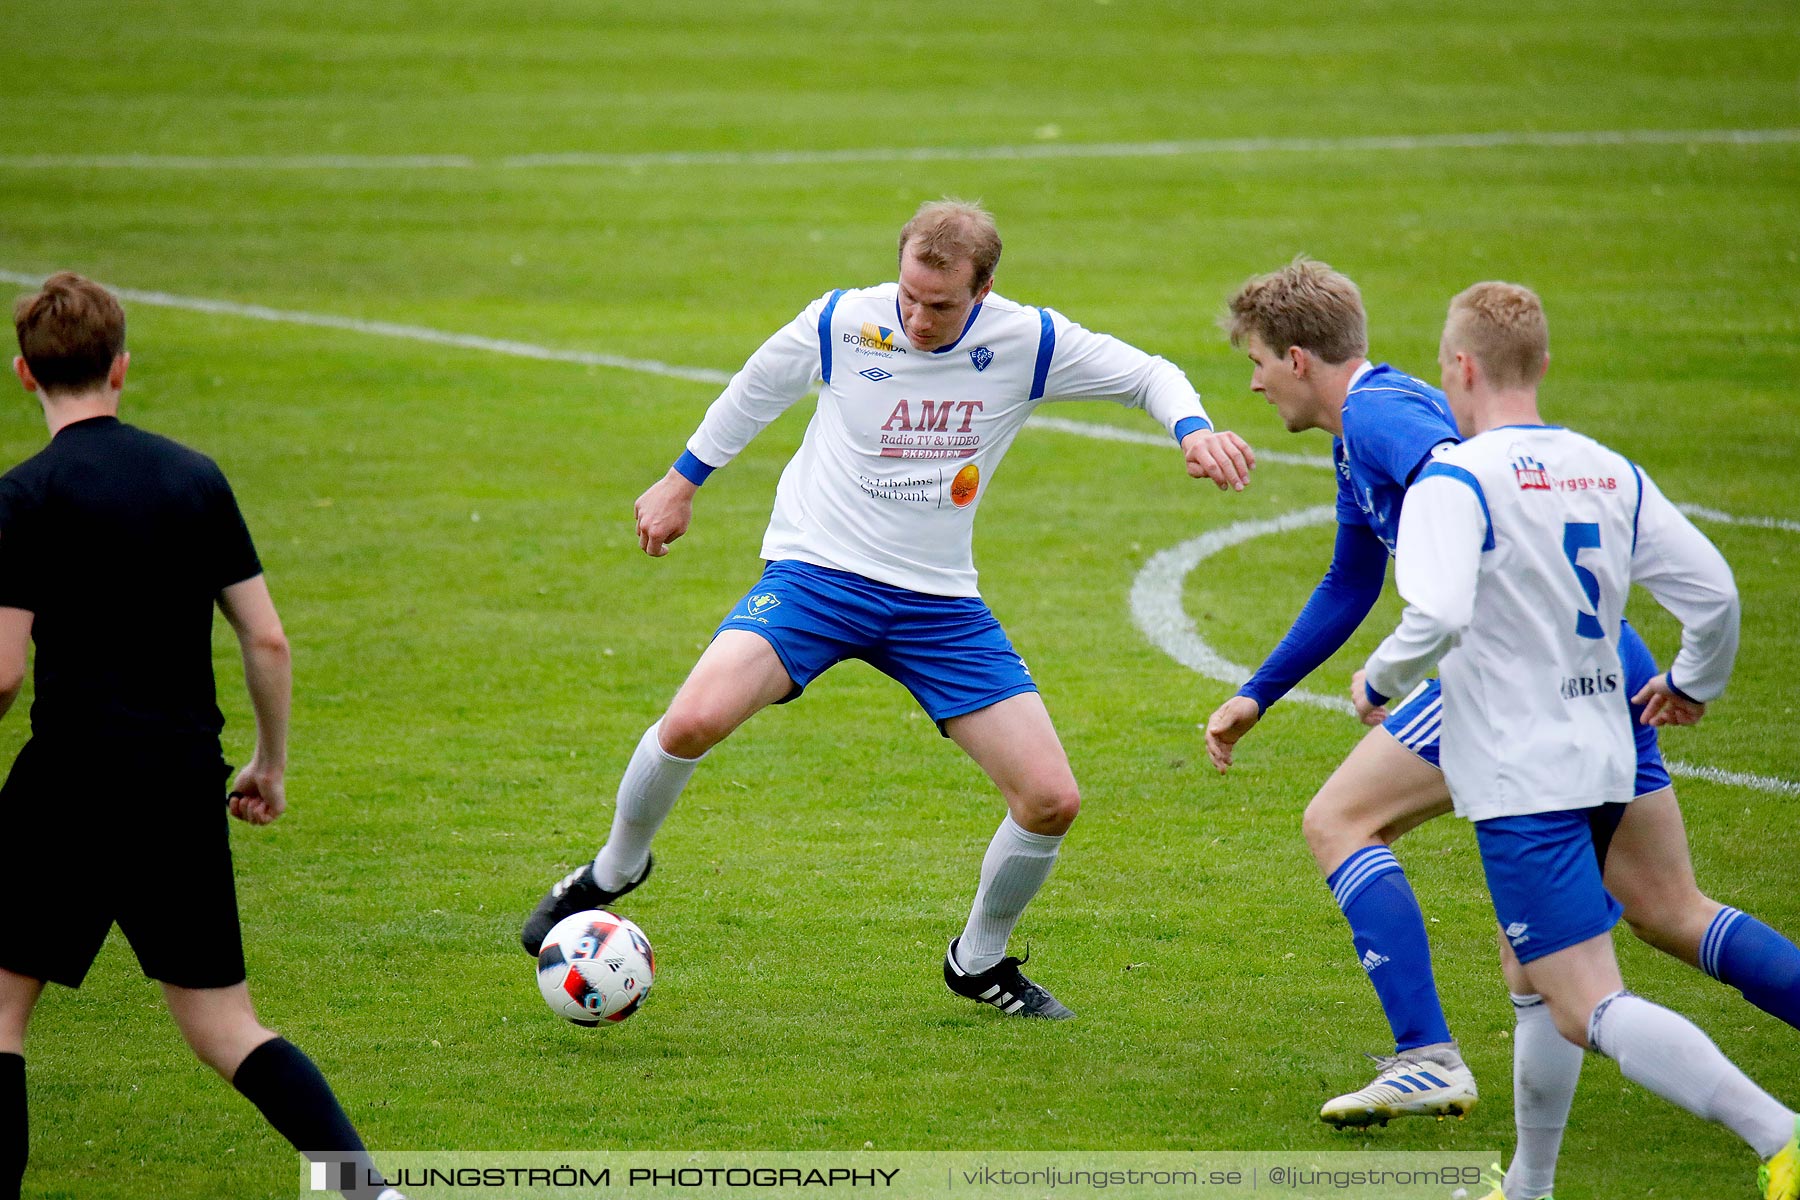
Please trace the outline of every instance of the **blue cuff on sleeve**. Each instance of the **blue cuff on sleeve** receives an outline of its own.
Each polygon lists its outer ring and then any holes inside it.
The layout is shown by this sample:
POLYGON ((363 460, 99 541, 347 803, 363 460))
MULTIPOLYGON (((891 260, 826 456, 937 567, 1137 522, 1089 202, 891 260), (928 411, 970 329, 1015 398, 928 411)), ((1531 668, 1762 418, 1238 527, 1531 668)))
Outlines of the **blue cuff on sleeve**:
POLYGON ((1179 444, 1189 435, 1197 431, 1209 431, 1213 428, 1209 420, 1202 417, 1187 417, 1178 421, 1175 427, 1173 436, 1179 444))
POLYGON ((684 449, 683 453, 673 465, 673 469, 697 486, 702 485, 715 468, 703 462, 690 451, 684 449))
POLYGON ((1680 698, 1690 703, 1697 704, 1704 704, 1678 687, 1673 679, 1672 670, 1665 674, 1665 681, 1672 692, 1680 698))
POLYGON ((1365 677, 1364 685, 1366 696, 1373 706, 1378 708, 1387 706, 1389 697, 1377 691, 1373 686, 1369 685, 1365 677))

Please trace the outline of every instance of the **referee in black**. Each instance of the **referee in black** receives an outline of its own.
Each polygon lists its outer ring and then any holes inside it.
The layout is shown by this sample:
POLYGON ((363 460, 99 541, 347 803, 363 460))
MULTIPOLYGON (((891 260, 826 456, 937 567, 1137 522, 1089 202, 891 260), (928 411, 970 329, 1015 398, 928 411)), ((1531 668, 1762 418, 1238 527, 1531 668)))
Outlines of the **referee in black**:
POLYGON ((30 643, 36 643, 32 733, 0 791, 0 1200, 17 1198, 29 1150, 23 1035, 45 980, 78 988, 116 920, 148 976, 158 981, 181 1033, 196 1055, 258 1107, 275 1129, 316 1162, 331 1162, 327 1178, 347 1195, 393 1199, 325 1079, 304 1053, 258 1022, 247 989, 225 813, 261 826, 282 815, 291 683, 289 646, 231 488, 210 458, 117 420, 127 363, 124 311, 110 292, 79 276, 63 272, 16 304, 17 376, 40 400, 52 440, 45 449, 0 477, 0 716, 22 687, 30 643), (256 719, 256 750, 221 805, 230 768, 223 760, 211 654, 212 609, 216 603, 237 635, 256 719), (98 774, 104 816, 91 812, 98 774))

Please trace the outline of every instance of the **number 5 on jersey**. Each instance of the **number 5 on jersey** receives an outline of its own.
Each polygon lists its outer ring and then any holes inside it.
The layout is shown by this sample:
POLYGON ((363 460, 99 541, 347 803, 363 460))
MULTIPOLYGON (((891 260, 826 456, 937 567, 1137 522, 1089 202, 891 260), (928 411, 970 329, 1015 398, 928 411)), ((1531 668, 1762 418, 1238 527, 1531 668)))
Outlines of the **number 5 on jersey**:
POLYGON ((1564 527, 1563 550, 1594 611, 1579 611, 1576 626, 1578 637, 1594 640, 1603 639, 1604 633, 1597 615, 1600 598, 1600 583, 1596 576, 1577 560, 1582 549, 1598 549, 1601 544, 1599 524, 1588 522, 1567 522, 1564 527))

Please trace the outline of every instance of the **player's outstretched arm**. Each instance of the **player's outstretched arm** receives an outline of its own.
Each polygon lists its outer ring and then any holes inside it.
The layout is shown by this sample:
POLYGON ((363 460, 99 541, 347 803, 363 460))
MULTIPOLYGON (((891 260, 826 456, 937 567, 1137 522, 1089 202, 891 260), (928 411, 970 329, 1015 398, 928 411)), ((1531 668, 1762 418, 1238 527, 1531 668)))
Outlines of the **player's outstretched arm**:
POLYGON ((684 535, 691 522, 694 497, 699 487, 672 467, 663 478, 655 483, 638 498, 633 507, 641 550, 654 558, 668 554, 668 544, 684 535))
POLYGON ((1282 640, 1234 697, 1215 712, 1206 725, 1208 753, 1221 773, 1230 765, 1232 748, 1260 720, 1260 716, 1347 642, 1377 601, 1383 586, 1388 555, 1386 548, 1366 525, 1339 523, 1331 565, 1282 640))
MULTIPOLYGON (((1730 568, 1717 548, 1665 497, 1649 477, 1639 472, 1641 492, 1631 567, 1632 581, 1644 585, 1662 606, 1678 618, 1682 625, 1681 649, 1660 679, 1675 697, 1699 706, 1721 695, 1729 679, 1739 642, 1741 603, 1730 568)), ((1667 700, 1657 712, 1667 714, 1667 700)), ((1686 723, 1675 719, 1656 723, 1686 723)), ((1653 723, 1647 710, 1644 723, 1653 723)))
POLYGON ((713 402, 671 471, 639 497, 633 507, 641 549, 653 557, 665 556, 669 544, 685 533, 691 521, 693 495, 714 470, 728 465, 755 437, 825 377, 825 309, 839 293, 827 293, 763 343, 713 402))
POLYGON ((218 604, 240 642, 248 691, 256 718, 257 738, 252 760, 234 780, 229 809, 232 815, 255 825, 270 824, 285 811, 285 775, 291 694, 291 650, 264 577, 260 574, 223 589, 218 604))
POLYGON ((1235 432, 1204 429, 1188 434, 1181 443, 1188 474, 1194 478, 1208 478, 1221 490, 1231 489, 1241 491, 1248 485, 1255 460, 1254 453, 1246 442, 1235 432))
POLYGON ((1241 490, 1247 485, 1255 457, 1246 442, 1234 433, 1213 430, 1195 389, 1177 366, 1114 337, 1090 331, 1049 310, 1044 310, 1054 331, 1049 366, 1032 398, 1079 399, 1106 399, 1144 410, 1178 438, 1190 476, 1210 478, 1219 488, 1241 490))

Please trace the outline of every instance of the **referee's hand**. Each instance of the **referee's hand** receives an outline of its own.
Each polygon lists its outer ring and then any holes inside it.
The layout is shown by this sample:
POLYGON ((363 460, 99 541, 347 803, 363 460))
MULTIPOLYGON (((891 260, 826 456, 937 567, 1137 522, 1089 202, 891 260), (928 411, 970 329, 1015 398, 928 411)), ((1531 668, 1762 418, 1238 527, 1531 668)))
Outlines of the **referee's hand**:
POLYGON ((253 761, 239 773, 228 799, 228 810, 232 816, 254 825, 267 825, 277 819, 285 810, 285 789, 281 774, 262 767, 253 761))

